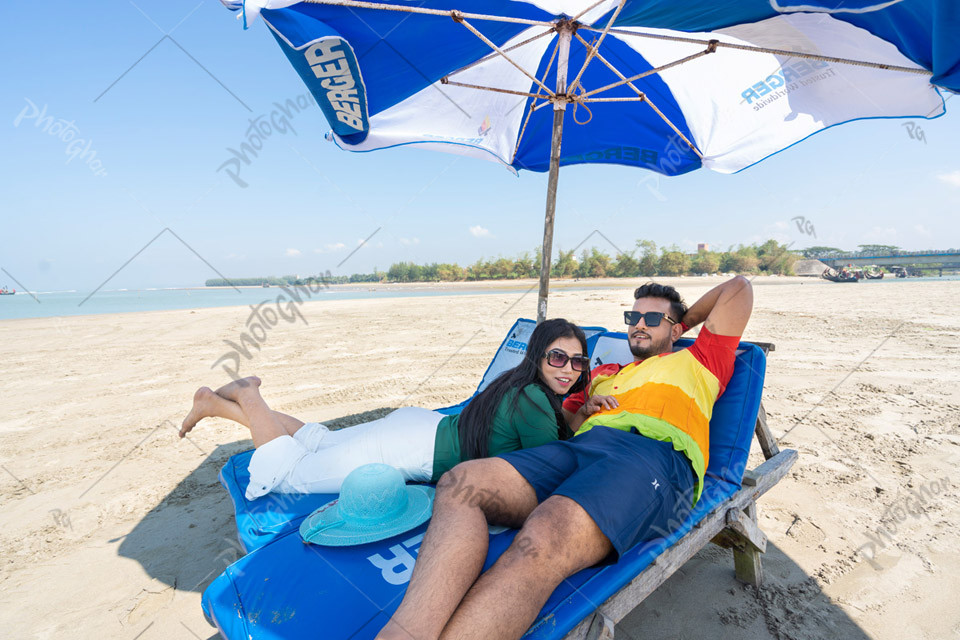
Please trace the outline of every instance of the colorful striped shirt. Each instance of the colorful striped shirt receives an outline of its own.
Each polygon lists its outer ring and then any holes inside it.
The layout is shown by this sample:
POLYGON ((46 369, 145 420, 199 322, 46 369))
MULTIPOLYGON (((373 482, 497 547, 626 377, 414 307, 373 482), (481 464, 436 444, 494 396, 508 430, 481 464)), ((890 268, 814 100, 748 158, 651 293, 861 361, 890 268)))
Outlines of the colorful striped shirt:
MULTIPOLYGON (((684 349, 625 365, 613 364, 601 365, 593 370, 589 395, 615 396, 620 406, 595 412, 582 425, 576 434, 583 433, 598 425, 629 431, 634 430, 644 436, 672 443, 675 450, 682 451, 689 459, 697 478, 694 501, 698 500, 703 488, 705 471, 709 462, 709 427, 713 406, 732 376, 739 337, 716 335, 703 327, 693 345, 684 349)), ((566 410, 576 413, 587 399, 583 391, 567 398, 563 405, 566 410)))

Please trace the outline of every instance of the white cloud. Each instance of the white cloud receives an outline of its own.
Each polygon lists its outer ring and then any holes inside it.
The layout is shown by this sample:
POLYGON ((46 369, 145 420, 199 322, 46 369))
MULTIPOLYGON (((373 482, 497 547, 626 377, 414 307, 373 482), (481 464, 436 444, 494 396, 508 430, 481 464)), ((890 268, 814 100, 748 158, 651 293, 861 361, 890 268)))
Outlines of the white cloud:
POLYGON ((340 242, 327 244, 322 248, 314 249, 314 253, 322 254, 323 253, 340 251, 346 248, 346 244, 340 242))
POLYGON ((938 174, 937 177, 938 179, 946 183, 951 186, 960 188, 960 170, 956 170, 948 173, 938 174))
POLYGON ((298 257, 301 255, 301 251, 297 249, 293 248, 288 248, 284 254, 288 257, 298 257))
POLYGON ((923 224, 918 224, 914 226, 914 231, 920 235, 928 236, 932 235, 929 229, 927 229, 923 224))
POLYGON ((479 238, 490 237, 494 237, 489 230, 479 225, 469 227, 470 233, 475 237, 479 238))
POLYGON ((420 241, 419 238, 399 238, 400 245, 409 246, 419 244, 420 241))

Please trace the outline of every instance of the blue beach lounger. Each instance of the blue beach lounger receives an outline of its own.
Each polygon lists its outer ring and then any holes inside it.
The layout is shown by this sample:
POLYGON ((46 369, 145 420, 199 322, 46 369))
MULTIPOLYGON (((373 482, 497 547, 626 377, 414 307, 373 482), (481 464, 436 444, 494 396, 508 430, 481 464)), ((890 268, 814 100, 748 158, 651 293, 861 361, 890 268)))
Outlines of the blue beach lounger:
MULTIPOLYGON (((336 495, 322 494, 287 494, 271 493, 252 501, 245 499, 245 491, 249 481, 248 465, 254 450, 250 450, 231 457, 219 474, 221 482, 227 490, 234 505, 239 541, 244 550, 249 553, 287 532, 298 529, 302 520, 316 509, 334 499, 336 495)), ((510 328, 472 396, 458 404, 436 410, 442 413, 451 414, 459 413, 474 395, 480 392, 501 373, 518 365, 522 359, 530 336, 537 324, 533 321, 521 318, 510 328)), ((582 327, 588 340, 589 349, 606 329, 600 327, 582 327)))
MULTIPOLYGON (((336 496, 326 495, 269 495, 252 502, 245 501, 246 467, 251 451, 233 456, 220 475, 235 504, 240 541, 250 553, 231 565, 207 587, 202 599, 203 611, 226 639, 268 639, 313 637, 372 639, 398 606, 407 585, 427 523, 394 538, 355 547, 321 547, 303 544, 296 529, 307 514, 336 496)), ((733 378, 715 406, 711 423, 711 453, 704 490, 698 504, 669 536, 642 543, 623 554, 617 565, 585 569, 566 580, 551 596, 525 637, 540 639, 612 637, 614 626, 688 559, 710 541, 733 549, 737 579, 757 585, 762 579, 759 554, 765 550, 766 538, 756 525, 755 500, 778 482, 796 461, 796 451, 779 450, 766 425, 761 402, 766 355, 773 345, 740 343, 733 378), (747 456, 755 432, 767 460, 753 471, 745 471, 747 456)), ((477 390, 518 360, 535 323, 519 319, 502 344, 477 390)), ((632 361, 625 335, 592 328, 587 333, 593 367, 601 363, 632 361)), ((510 544, 517 530, 492 533, 485 571, 510 544)), ((681 340, 677 347, 686 347, 691 340, 681 340)), ((445 410, 459 411, 465 402, 445 410)))

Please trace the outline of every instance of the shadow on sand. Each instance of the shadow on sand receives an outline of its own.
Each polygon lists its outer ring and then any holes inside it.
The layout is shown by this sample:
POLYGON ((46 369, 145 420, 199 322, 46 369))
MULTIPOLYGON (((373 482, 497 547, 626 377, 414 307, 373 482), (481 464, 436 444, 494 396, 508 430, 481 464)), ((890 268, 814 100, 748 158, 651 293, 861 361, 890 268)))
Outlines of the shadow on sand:
POLYGON ((708 544, 616 626, 617 638, 652 640, 687 638, 778 640, 871 640, 839 605, 823 592, 817 582, 777 546, 769 542, 763 558, 764 584, 758 588, 738 582, 734 576, 732 551, 708 544))
MULTIPOLYGON (((218 474, 230 456, 252 448, 250 439, 217 446, 192 473, 184 479, 135 526, 120 544, 118 555, 138 561, 148 575, 180 591, 202 592, 217 575, 244 554, 238 540, 233 506, 226 491, 220 483, 218 474)), ((342 428, 383 417, 394 408, 382 408, 323 422, 332 429, 342 428)))

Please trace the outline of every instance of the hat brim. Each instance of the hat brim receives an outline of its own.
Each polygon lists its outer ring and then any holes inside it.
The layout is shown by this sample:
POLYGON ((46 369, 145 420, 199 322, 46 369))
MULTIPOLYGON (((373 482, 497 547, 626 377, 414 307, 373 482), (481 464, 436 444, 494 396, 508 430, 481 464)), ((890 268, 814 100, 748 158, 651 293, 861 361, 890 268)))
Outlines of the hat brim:
POLYGON ((353 546, 383 540, 408 531, 427 521, 431 517, 435 490, 432 486, 406 486, 408 494, 408 503, 403 513, 390 521, 365 524, 346 522, 311 534, 307 532, 317 527, 341 520, 337 501, 333 501, 316 510, 302 522, 299 531, 304 542, 325 546, 353 546))

